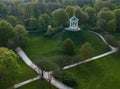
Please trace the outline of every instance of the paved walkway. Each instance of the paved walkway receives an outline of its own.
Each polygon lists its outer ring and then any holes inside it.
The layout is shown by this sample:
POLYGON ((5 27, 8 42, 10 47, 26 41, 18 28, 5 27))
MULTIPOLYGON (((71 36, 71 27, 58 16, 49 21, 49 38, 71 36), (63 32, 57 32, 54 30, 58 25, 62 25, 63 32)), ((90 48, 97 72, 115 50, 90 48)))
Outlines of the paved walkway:
POLYGON ((82 64, 95 60, 99 59, 106 56, 114 53, 117 52, 118 49, 114 47, 113 47, 109 44, 107 42, 103 37, 103 36, 98 33, 91 31, 90 32, 97 34, 103 41, 103 42, 111 48, 111 51, 105 53, 94 57, 88 59, 74 64, 63 67, 64 70, 67 69, 77 66, 81 64, 82 64))
POLYGON ((27 80, 23 82, 19 83, 15 85, 14 86, 15 89, 27 84, 37 80, 40 79, 40 76, 37 76, 37 77, 27 80))
MULTIPOLYGON (((36 66, 27 56, 21 48, 20 47, 16 49, 17 54, 20 56, 25 63, 39 74, 41 75, 41 69, 36 66)), ((59 89, 72 89, 72 88, 64 84, 56 79, 52 77, 51 82, 51 84, 59 89)), ((45 72, 44 73, 43 78, 48 81, 49 81, 49 76, 50 72, 43 71, 45 72)), ((21 84, 16 84, 14 88, 17 88, 21 86, 21 84)))

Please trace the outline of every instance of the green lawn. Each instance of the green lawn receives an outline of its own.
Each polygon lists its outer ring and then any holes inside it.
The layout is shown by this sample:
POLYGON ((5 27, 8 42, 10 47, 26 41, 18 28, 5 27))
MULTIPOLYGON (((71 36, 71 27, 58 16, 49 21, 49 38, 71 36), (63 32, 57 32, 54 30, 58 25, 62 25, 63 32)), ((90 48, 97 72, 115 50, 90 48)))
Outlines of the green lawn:
POLYGON ((23 86, 17 89, 58 89, 54 87, 45 81, 43 80, 44 81, 38 80, 36 81, 35 81, 26 85, 23 86))
POLYGON ((110 55, 106 57, 102 58, 99 60, 94 61, 89 63, 83 64, 79 66, 66 70, 67 73, 71 74, 73 78, 75 78, 78 84, 79 85, 74 88, 77 89, 120 89, 120 56, 118 56, 114 54, 112 55, 110 55))
POLYGON ((100 37, 95 34, 91 32, 83 30, 81 30, 76 32, 65 31, 63 34, 62 38, 63 40, 69 37, 70 38, 73 40, 77 48, 78 51, 83 43, 84 45, 85 42, 89 42, 92 46, 94 49, 94 56, 97 55, 101 54, 109 50, 105 48, 107 47, 106 44, 99 38, 100 37))
POLYGON ((19 73, 20 71, 20 75, 16 78, 17 82, 16 83, 22 82, 32 78, 36 77, 38 74, 24 63, 21 58, 20 60, 19 58, 18 62, 20 66, 19 73))
MULTIPOLYGON (((17 79, 16 84, 27 80, 35 77, 39 75, 38 74, 24 63, 21 58, 20 60, 19 58, 18 62, 20 66, 20 74, 16 79, 16 81, 17 79)), ((41 82, 41 80, 36 80, 38 81, 35 81, 26 85, 23 86, 17 89, 50 89, 51 86, 51 89, 57 89, 55 88, 49 84, 44 80, 41 82)))
POLYGON ((28 58, 29 56, 31 60, 35 60, 40 58, 43 57, 47 57, 51 59, 57 58, 55 57, 61 53, 59 53, 60 51, 60 44, 59 46, 60 42, 60 39, 55 37, 56 38, 46 38, 40 35, 42 34, 39 33, 30 33, 29 36, 30 37, 27 43, 23 48, 23 49, 28 56, 28 58))
POLYGON ((83 43, 88 42, 92 43, 91 44, 94 48, 95 54, 93 55, 98 55, 103 53, 109 50, 106 49, 106 46, 102 40, 95 34, 87 31, 81 30, 82 31, 75 32, 65 31, 61 33, 60 32, 57 36, 50 38, 46 38, 40 35, 42 34, 38 33, 30 33, 29 36, 30 37, 28 42, 23 48, 23 49, 30 59, 34 61, 41 58, 42 57, 47 57, 52 60, 55 60, 57 56, 62 55, 64 55, 61 52, 62 49, 61 48, 62 46, 61 41, 66 38, 68 37, 72 39, 75 42, 76 46, 76 50, 78 51, 76 51, 77 53, 83 43))

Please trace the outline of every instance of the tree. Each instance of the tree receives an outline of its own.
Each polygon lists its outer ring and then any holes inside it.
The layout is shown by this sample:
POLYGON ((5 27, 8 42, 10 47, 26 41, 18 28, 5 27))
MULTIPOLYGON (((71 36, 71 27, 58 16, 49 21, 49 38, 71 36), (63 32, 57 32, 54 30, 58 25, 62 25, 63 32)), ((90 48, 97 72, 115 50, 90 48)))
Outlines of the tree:
POLYGON ((8 17, 7 21, 14 27, 18 22, 16 17, 11 15, 11 16, 8 17))
POLYGON ((110 44, 114 46, 116 46, 117 43, 115 37, 113 35, 107 34, 105 36, 106 41, 110 44))
POLYGON ((8 16, 8 7, 5 3, 3 6, 2 4, 1 10, 1 14, 2 18, 6 18, 4 17, 8 16))
POLYGON ((116 21, 117 20, 114 19, 110 20, 107 24, 107 30, 110 31, 116 31, 116 21))
POLYGON ((15 36, 17 43, 15 44, 19 44, 16 46, 22 45, 27 41, 28 37, 28 33, 23 25, 17 24, 14 29, 15 35, 15 36))
POLYGON ((66 11, 70 19, 74 14, 74 8, 71 6, 67 6, 66 9, 66 11))
POLYGON ((93 56, 94 50, 90 43, 87 42, 85 43, 81 46, 80 51, 81 59, 83 59, 84 60, 89 58, 93 56))
POLYGON ((111 30, 115 31, 116 27, 115 24, 116 26, 115 20, 115 16, 112 11, 111 12, 108 8, 105 8, 101 9, 102 10, 98 13, 97 18, 98 16, 97 26, 99 30, 103 31, 107 31, 111 30), (111 24, 114 26, 113 29, 109 28, 111 24))
POLYGON ((45 24, 45 28, 46 30, 49 24, 50 26, 50 20, 51 20, 49 15, 47 14, 41 14, 40 17, 44 20, 45 24))
POLYGON ((65 84, 69 86, 73 87, 77 86, 77 82, 76 81, 71 75, 72 74, 69 74, 66 72, 62 70, 56 70, 53 74, 55 78, 61 81, 65 84))
POLYGON ((69 38, 68 38, 64 40, 63 43, 63 49, 64 53, 65 53, 70 55, 75 53, 75 49, 73 41, 69 38))
POLYGON ((57 63, 55 64, 59 64, 58 65, 61 69, 65 66, 69 65, 73 63, 73 60, 74 58, 70 56, 66 55, 61 55, 63 56, 59 56, 57 57, 55 62, 57 63))
POLYGON ((19 72, 19 64, 17 62, 18 58, 19 58, 13 51, 6 48, 0 48, 0 74, 3 76, 0 76, 1 78, 0 79, 0 83, 1 89, 6 89, 10 87, 14 84, 15 84, 16 78, 17 76, 18 78, 19 72))
POLYGON ((43 32, 46 31, 45 28, 46 24, 44 19, 41 17, 39 17, 39 25, 38 26, 39 30, 43 32))
POLYGON ((116 30, 119 31, 120 31, 120 21, 119 23, 120 19, 120 9, 115 9, 114 11, 115 15, 116 25, 116 30))
POLYGON ((30 19, 30 22, 27 21, 26 24, 28 29, 31 30, 38 30, 39 21, 35 18, 30 19), (27 26, 27 24, 28 24, 28 25, 27 26))
MULTIPOLYGON (((58 66, 54 63, 49 60, 47 58, 43 57, 43 58, 41 58, 36 61, 36 64, 41 69, 40 75, 41 75, 41 78, 43 78, 43 76, 45 71, 54 71, 54 70, 58 69, 58 66)), ((49 79, 49 82, 51 79, 49 79)), ((49 73, 49 72, 48 72, 49 73)), ((49 74, 48 75, 49 75, 49 74)))
POLYGON ((86 14, 87 13, 89 17, 88 22, 87 22, 89 26, 95 26, 96 24, 96 10, 93 8, 89 6, 90 7, 86 7, 85 10, 86 14))
POLYGON ((2 20, 0 22, 0 45, 5 46, 6 46, 8 40, 14 36, 14 30, 10 23, 6 22, 8 21, 2 20))
POLYGON ((94 7, 97 11, 99 11, 104 7, 111 9, 114 9, 112 3, 108 1, 103 0, 105 1, 100 0, 102 1, 98 0, 96 0, 94 7))
POLYGON ((83 12, 81 8, 77 6, 76 8, 75 6, 75 10, 73 11, 75 11, 75 15, 79 20, 79 24, 86 24, 89 17, 87 13, 83 12))
POLYGON ((52 12, 52 14, 53 19, 56 23, 57 26, 63 25, 61 26, 67 26, 68 24, 68 17, 67 12, 63 9, 58 9, 52 12))
POLYGON ((120 41, 117 42, 117 47, 118 49, 117 54, 120 55, 120 41))
POLYGON ((32 5, 32 16, 36 18, 38 18, 40 14, 41 11, 39 7, 39 3, 35 2, 37 3, 33 2, 32 5))

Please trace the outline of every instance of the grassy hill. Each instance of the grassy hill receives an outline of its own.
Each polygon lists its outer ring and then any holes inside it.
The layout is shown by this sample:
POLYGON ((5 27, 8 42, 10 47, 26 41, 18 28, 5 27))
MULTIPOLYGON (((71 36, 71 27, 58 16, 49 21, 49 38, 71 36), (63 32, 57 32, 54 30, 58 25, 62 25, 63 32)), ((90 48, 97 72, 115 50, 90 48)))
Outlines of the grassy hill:
POLYGON ((102 40, 95 34, 88 31, 80 30, 81 31, 74 32, 68 31, 64 31, 60 33, 54 37, 50 38, 47 38, 43 36, 39 33, 38 32, 36 33, 30 33, 29 36, 29 40, 23 48, 23 49, 30 59, 35 60, 36 60, 42 57, 48 57, 48 59, 54 60, 57 56, 64 55, 61 53, 62 47, 61 49, 62 45, 62 41, 67 38, 69 37, 70 38, 75 42, 77 53, 83 43, 88 42, 92 43, 91 44, 94 48, 95 54, 93 55, 98 55, 103 53, 107 51, 106 46, 102 40))
POLYGON ((85 42, 89 42, 93 47, 95 50, 94 49, 95 53, 94 55, 98 55, 107 51, 109 50, 105 48, 108 47, 106 45, 97 35, 88 31, 83 30, 72 32, 74 31, 66 31, 68 30, 62 32, 62 40, 67 39, 65 38, 70 38, 72 41, 73 39, 73 41, 75 44, 78 50, 80 49, 81 45, 85 43, 85 42))

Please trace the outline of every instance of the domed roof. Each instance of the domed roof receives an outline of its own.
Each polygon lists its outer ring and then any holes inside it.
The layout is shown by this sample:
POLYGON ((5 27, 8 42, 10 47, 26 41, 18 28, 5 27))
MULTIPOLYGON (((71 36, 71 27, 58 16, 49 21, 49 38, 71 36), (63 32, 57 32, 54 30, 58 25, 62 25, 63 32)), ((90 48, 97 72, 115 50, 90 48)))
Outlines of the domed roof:
POLYGON ((80 20, 76 17, 74 16, 69 19, 72 21, 76 21, 80 20))

